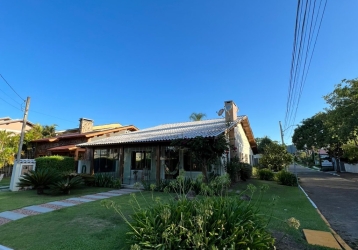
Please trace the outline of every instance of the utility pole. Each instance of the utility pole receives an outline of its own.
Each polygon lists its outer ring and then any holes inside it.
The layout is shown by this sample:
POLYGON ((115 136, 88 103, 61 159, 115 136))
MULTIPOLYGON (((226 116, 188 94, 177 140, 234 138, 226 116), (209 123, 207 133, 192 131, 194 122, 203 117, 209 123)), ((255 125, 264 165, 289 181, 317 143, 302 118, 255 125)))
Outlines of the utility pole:
POLYGON ((17 161, 17 163, 20 161, 24 137, 26 126, 28 113, 30 102, 30 97, 27 97, 25 110, 24 113, 23 122, 22 127, 20 140, 19 145, 16 161, 17 161))
POLYGON ((30 97, 27 97, 25 110, 24 113, 23 122, 22 127, 20 140, 18 150, 16 161, 13 167, 10 185, 10 190, 13 191, 17 191, 19 188, 16 186, 18 181, 18 177, 19 177, 21 173, 21 168, 20 170, 21 165, 20 162, 22 149, 24 137, 26 126, 28 113, 30 101, 30 97))
POLYGON ((282 128, 281 121, 279 121, 280 130, 281 136, 282 145, 284 145, 284 141, 283 132, 282 128))

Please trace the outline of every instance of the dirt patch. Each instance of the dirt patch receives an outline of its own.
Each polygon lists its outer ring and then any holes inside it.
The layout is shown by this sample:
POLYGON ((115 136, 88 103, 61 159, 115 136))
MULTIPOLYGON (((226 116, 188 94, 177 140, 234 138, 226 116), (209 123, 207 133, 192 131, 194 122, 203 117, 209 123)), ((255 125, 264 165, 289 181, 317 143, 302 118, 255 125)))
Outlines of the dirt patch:
POLYGON ((296 241, 293 237, 289 235, 284 235, 286 234, 278 231, 273 231, 269 233, 276 239, 275 244, 277 250, 288 250, 286 249, 294 250, 298 250, 309 249, 302 243, 296 241))

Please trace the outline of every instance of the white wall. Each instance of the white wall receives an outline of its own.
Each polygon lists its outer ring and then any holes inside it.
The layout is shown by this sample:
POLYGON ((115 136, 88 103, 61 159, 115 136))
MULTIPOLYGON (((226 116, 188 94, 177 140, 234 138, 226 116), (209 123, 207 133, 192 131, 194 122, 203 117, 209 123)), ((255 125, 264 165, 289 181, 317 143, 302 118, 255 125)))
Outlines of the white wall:
POLYGON ((251 147, 243 129, 241 124, 239 124, 234 128, 235 134, 235 146, 237 147, 237 151, 239 154, 240 157, 240 153, 243 153, 243 157, 245 161, 245 154, 249 155, 247 157, 247 159, 249 164, 253 164, 251 159, 253 154, 251 147))
POLYGON ((358 164, 350 164, 344 163, 344 164, 346 171, 346 172, 357 173, 358 173, 358 164))

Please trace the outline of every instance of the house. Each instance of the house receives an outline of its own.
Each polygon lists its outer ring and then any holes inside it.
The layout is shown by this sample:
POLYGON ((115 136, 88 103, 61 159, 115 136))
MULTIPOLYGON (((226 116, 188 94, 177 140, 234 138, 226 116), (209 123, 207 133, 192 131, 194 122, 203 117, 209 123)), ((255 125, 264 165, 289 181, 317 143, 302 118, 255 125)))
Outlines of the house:
MULTIPOLYGON (((0 130, 6 130, 7 132, 11 132, 15 134, 20 134, 22 129, 23 124, 23 120, 21 119, 12 119, 9 117, 2 117, 4 118, 0 118, 0 130)), ((34 125, 34 124, 28 121, 26 123, 25 131, 27 131, 31 129, 34 125)))
MULTIPOLYGON (((173 179, 178 173, 178 169, 184 169, 188 177, 194 177, 202 172, 191 160, 189 152, 184 149, 180 150, 170 145, 172 141, 179 138, 194 138, 198 136, 209 138, 213 140, 218 136, 225 133, 229 139, 230 150, 227 154, 228 158, 235 156, 239 156, 242 161, 253 164, 253 156, 257 151, 257 146, 247 116, 237 116, 238 109, 236 105, 232 100, 225 103, 225 118, 207 120, 176 123, 161 125, 129 133, 80 144, 76 146, 85 148, 90 154, 90 161, 86 164, 89 164, 92 173, 104 172, 111 173, 115 176, 121 179, 123 184, 132 184, 137 181, 146 180, 153 182, 157 182, 162 179, 173 179)), ((208 170, 221 175, 225 172, 222 161, 218 161, 218 165, 208 170)))
POLYGON ((107 138, 116 135, 138 130, 139 129, 132 125, 127 126, 123 126, 120 124, 111 124, 96 126, 93 125, 93 120, 85 118, 81 118, 80 121, 79 128, 72 129, 56 132, 57 136, 49 138, 44 138, 31 141, 32 145, 34 149, 34 154, 35 158, 38 157, 52 155, 56 155, 69 156, 74 157, 76 161, 79 159, 86 159, 86 150, 83 148, 77 147, 76 144, 92 142, 99 140, 103 138, 107 138))

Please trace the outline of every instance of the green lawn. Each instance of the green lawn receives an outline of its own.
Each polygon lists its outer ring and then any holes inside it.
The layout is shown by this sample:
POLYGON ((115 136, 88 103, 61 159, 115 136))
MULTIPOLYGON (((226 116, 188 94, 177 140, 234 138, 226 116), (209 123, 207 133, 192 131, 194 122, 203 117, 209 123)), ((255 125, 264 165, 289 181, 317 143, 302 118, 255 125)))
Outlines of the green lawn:
MULTIPOLYGON (((125 242, 125 234, 127 230, 127 226, 117 213, 112 209, 108 209, 100 205, 100 201, 95 201, 68 208, 63 209, 40 215, 32 216, 19 220, 11 222, 1 226, 0 244, 19 250, 40 250, 77 249, 95 250, 100 249, 129 249, 125 242)), ((114 200, 118 204, 122 205, 122 211, 126 214, 132 214, 132 209, 128 204, 131 195, 122 195, 122 196, 110 198, 110 200, 114 200)), ((151 200, 151 193, 145 191, 143 195, 145 199, 140 194, 136 194, 139 202, 143 205, 149 204, 151 200)), ((155 196, 163 199, 167 199, 169 195, 162 193, 155 193, 155 196)))
POLYGON ((4 177, 0 182, 0 187, 3 186, 9 186, 10 185, 11 177, 4 177))
POLYGON ((321 247, 314 247, 307 244, 303 233, 302 229, 309 229, 329 232, 329 229, 315 209, 301 190, 297 187, 292 187, 280 185, 273 181, 263 181, 255 179, 251 179, 247 182, 242 182, 235 186, 233 190, 244 190, 247 184, 251 183, 258 188, 263 185, 268 185, 269 189, 263 194, 262 198, 258 202, 259 191, 255 193, 251 202, 257 202, 257 206, 259 207, 260 211, 265 217, 270 217, 272 214, 268 229, 272 232, 278 232, 279 236, 284 232, 288 233, 288 237, 295 241, 298 245, 302 245, 302 249, 328 249, 321 247), (292 217, 293 217, 299 220, 301 225, 299 229, 289 228, 286 223, 282 222, 292 217), (273 202, 273 197, 278 197, 275 202, 273 202))
MULTIPOLYGON (((46 249, 84 249, 88 250, 103 249, 129 249, 125 242, 125 234, 128 228, 122 219, 113 210, 101 206, 100 201, 96 201, 71 207, 40 215, 32 216, 5 224, 1 226, 0 244, 16 249, 22 250, 31 249, 37 250, 46 249)), ((298 249, 325 249, 327 248, 309 246, 304 239, 302 231, 303 228, 328 231, 327 227, 305 196, 297 187, 293 187, 281 186, 274 182, 259 181, 254 179, 247 182, 238 184, 234 187, 234 191, 238 190, 244 190, 248 183, 252 183, 258 187, 264 183, 270 186, 270 189, 266 192, 258 206, 259 206, 264 217, 269 218, 272 211, 272 218, 267 228, 272 232, 287 233, 290 240, 294 241, 298 249), (281 220, 285 220, 293 216, 301 222, 301 228, 297 230, 293 229, 288 229, 281 220), (271 205, 272 196, 280 196, 275 206, 271 205)), ((109 198, 122 206, 122 211, 127 215, 132 214, 132 209, 129 204, 130 195, 121 195, 123 196, 109 198)), ((136 196, 142 207, 152 203, 150 192, 142 192, 142 196, 139 192, 136 196)), ((170 198, 169 194, 161 193, 154 193, 154 197, 159 197, 164 201, 170 198)), ((31 198, 26 198, 27 192, 19 192, 19 195, 30 202, 31 198)), ((32 199, 39 201, 34 193, 32 199)), ((251 202, 256 202, 257 199, 255 195, 251 202)), ((0 199, 1 210, 3 203, 0 199)), ((238 194, 232 193, 229 195, 236 195, 238 194)), ((11 201, 10 196, 7 201, 11 201)))
MULTIPOLYGON (((52 201, 61 200, 66 199, 72 197, 76 197, 84 195, 91 194, 113 190, 113 188, 84 187, 83 188, 75 189, 71 190, 71 195, 53 195, 49 194, 41 195, 37 195, 36 190, 19 191, 15 192, 7 191, 0 191, 0 212, 17 209, 31 205, 43 204, 52 201)), ((48 189, 44 192, 50 192, 48 189)))

